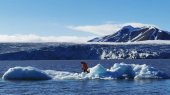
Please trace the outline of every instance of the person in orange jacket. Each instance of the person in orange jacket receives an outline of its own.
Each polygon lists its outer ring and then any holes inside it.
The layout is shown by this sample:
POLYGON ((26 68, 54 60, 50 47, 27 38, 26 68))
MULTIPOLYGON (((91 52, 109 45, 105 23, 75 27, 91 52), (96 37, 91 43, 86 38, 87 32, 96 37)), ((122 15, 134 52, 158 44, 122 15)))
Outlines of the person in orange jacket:
POLYGON ((82 64, 82 68, 83 72, 88 73, 89 73, 87 63, 82 61, 81 64, 82 64))

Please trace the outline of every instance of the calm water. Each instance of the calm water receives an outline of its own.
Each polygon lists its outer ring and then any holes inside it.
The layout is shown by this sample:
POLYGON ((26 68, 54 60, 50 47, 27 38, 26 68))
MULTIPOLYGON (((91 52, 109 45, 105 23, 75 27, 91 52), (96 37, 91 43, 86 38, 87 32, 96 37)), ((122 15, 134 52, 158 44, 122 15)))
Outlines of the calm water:
MULTIPOLYGON (((169 95, 170 91, 170 80, 168 79, 160 79, 148 80, 150 79, 142 80, 90 80, 59 80, 37 81, 6 81, 1 79, 0 82, 0 95, 104 95, 102 94, 111 95, 142 95, 169 95)), ((50 61, 42 60, 40 61, 0 61, 0 76, 2 76, 6 70, 7 71, 10 67, 21 66, 31 66, 36 67, 40 69, 46 70, 50 70, 65 71, 81 73, 81 65, 79 60, 75 60, 69 61, 71 60, 50 61)), ((103 65, 104 67, 109 68, 115 63, 119 63, 122 62, 130 64, 146 64, 154 67, 165 72, 169 75, 170 75, 170 60, 155 60, 151 59, 153 60, 108 60, 110 61, 102 60, 104 61, 94 60, 93 61, 89 60, 87 61, 89 66, 90 67, 94 66, 99 63, 103 65)))

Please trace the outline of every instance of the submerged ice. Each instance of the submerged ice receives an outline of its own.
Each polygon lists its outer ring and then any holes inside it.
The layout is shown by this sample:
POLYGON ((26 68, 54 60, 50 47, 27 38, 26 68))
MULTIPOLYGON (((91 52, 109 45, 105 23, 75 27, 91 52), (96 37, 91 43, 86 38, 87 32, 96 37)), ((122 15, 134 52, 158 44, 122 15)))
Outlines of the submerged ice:
POLYGON ((73 79, 161 79, 168 78, 168 76, 163 72, 153 67, 149 66, 145 64, 141 65, 135 64, 115 63, 112 67, 108 69, 104 67, 100 64, 98 64, 95 66, 91 68, 89 68, 90 72, 90 73, 87 74, 82 72, 83 73, 75 73, 63 71, 47 70, 40 70, 36 68, 32 67, 17 67, 11 68, 6 72, 5 73, 2 78, 5 79, 29 79, 34 80, 51 79, 56 80, 73 79))

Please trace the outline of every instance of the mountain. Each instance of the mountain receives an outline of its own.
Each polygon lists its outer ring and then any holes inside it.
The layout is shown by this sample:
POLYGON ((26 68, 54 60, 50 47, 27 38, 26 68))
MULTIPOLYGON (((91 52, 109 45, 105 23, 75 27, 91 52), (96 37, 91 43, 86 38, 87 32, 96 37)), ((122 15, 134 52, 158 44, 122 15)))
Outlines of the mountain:
POLYGON ((170 36, 169 32, 161 30, 155 27, 151 26, 138 27, 134 27, 129 25, 130 26, 125 26, 121 29, 115 33, 113 34, 102 37, 98 37, 88 41, 89 42, 133 42, 138 41, 153 40, 170 40, 170 36))

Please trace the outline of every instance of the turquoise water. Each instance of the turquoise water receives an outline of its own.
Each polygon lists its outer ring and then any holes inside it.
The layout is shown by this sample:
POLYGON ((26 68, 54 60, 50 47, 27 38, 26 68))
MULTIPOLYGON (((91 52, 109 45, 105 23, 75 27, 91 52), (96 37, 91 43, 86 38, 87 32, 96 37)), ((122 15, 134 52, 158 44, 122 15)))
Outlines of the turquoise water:
MULTIPOLYGON (((146 79, 136 80, 132 79, 106 80, 95 79, 93 80, 57 80, 35 81, 10 81, 0 79, 0 95, 104 95, 102 94, 111 95, 142 95, 169 95, 170 91, 170 80, 168 79, 146 79)), ((38 68, 44 70, 50 70, 65 71, 77 73, 81 73, 81 67, 80 60, 64 60, 56 61, 40 60, 38 61, 0 61, 0 75, 2 76, 9 68, 17 66, 30 66, 38 68)), ((170 68, 170 60, 155 60, 151 59, 153 60, 101 60, 103 61, 97 60, 90 60, 86 61, 90 67, 94 66, 99 63, 103 65, 105 68, 109 68, 111 66, 115 63, 118 63, 123 62, 129 64, 146 64, 154 67, 168 74, 169 76, 170 68)))

